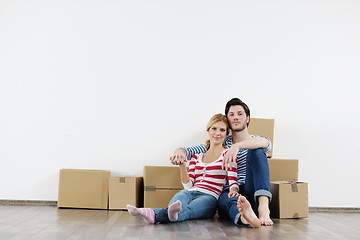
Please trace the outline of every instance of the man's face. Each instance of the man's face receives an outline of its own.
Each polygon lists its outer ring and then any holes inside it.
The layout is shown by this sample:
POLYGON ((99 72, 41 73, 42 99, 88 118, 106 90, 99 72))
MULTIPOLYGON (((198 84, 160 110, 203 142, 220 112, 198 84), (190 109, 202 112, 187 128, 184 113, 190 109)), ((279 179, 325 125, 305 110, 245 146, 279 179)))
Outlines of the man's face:
POLYGON ((227 117, 229 122, 230 128, 233 131, 242 131, 247 127, 248 117, 247 117, 243 107, 240 105, 234 105, 229 108, 229 111, 227 117))

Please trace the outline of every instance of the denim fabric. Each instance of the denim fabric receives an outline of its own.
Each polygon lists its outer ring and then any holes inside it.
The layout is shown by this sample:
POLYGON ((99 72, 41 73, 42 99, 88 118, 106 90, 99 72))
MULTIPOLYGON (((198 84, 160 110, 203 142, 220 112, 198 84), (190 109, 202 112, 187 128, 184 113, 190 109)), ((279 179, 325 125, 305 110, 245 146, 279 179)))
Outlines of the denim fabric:
MULTIPOLYGON (((270 182, 268 160, 265 153, 264 149, 260 148, 259 149, 249 150, 248 151, 246 159, 246 175, 245 184, 239 186, 239 193, 245 196, 250 203, 254 211, 258 216, 258 202, 257 200, 259 196, 267 196, 271 201, 272 195, 270 189, 270 182)), ((235 197, 229 199, 227 196, 229 191, 228 189, 224 189, 219 198, 218 203, 218 212, 221 217, 229 217, 237 225, 240 216, 239 212, 237 208, 237 198, 235 197)))
POLYGON ((224 189, 224 190, 221 194, 218 200, 218 213, 221 219, 222 218, 229 218, 236 224, 237 224, 240 216, 240 214, 237 207, 237 197, 228 198, 229 189, 224 189))
MULTIPOLYGON (((174 196, 169 203, 169 205, 173 203, 178 200, 180 200, 182 204, 182 209, 179 214, 177 222, 193 219, 210 218, 214 216, 216 211, 217 202, 216 198, 208 194, 197 191, 190 191, 183 189, 174 195, 174 196)), ((170 222, 168 217, 167 208, 154 208, 155 216, 155 223, 159 222, 160 223, 166 223, 170 222)))

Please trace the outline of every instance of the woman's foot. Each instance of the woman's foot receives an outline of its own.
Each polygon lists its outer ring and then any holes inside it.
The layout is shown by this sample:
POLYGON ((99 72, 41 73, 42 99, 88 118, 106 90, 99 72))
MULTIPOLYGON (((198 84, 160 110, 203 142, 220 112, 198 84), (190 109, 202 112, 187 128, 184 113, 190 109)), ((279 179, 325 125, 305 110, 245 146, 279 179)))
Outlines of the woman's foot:
POLYGON ((270 218, 270 211, 268 205, 269 207, 269 201, 268 197, 264 196, 260 196, 258 200, 259 202, 258 213, 259 211, 259 218, 260 220, 262 225, 268 226, 272 226, 273 225, 273 221, 270 218))
POLYGON ((244 224, 250 224, 253 228, 257 228, 261 226, 261 222, 252 209, 252 208, 249 202, 245 197, 240 195, 237 202, 237 206, 239 211, 241 215, 241 222, 244 224))
POLYGON ((128 204, 127 206, 126 204, 127 209, 130 214, 130 215, 135 216, 139 216, 143 217, 144 221, 149 224, 154 224, 155 222, 155 214, 153 209, 149 208, 137 208, 134 206, 128 204))
POLYGON ((178 200, 168 206, 168 217, 171 222, 175 222, 178 218, 178 215, 182 208, 182 204, 181 201, 178 200))

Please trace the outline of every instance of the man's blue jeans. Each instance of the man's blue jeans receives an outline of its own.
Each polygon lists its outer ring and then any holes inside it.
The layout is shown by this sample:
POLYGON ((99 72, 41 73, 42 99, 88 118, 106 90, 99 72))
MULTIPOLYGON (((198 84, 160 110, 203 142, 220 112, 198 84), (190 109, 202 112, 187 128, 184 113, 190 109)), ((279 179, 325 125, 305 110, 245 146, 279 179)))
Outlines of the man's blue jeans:
MULTIPOLYGON (((256 215, 258 215, 258 200, 257 202, 259 196, 267 196, 271 201, 272 195, 270 189, 270 182, 268 162, 264 149, 258 148, 260 149, 248 150, 246 161, 246 176, 244 185, 239 186, 239 193, 247 198, 251 205, 256 215)), ((239 223, 240 214, 237 207, 237 197, 228 198, 229 189, 225 189, 221 194, 218 201, 218 212, 221 218, 225 218, 229 217, 235 224, 239 223)))
MULTIPOLYGON (((183 189, 174 195, 174 196, 169 203, 169 205, 173 203, 178 200, 180 200, 182 204, 182 209, 179 214, 177 221, 178 222, 190 219, 210 218, 214 216, 216 211, 217 203, 217 199, 211 195, 197 191, 190 191, 183 189)), ((166 223, 170 222, 168 217, 167 208, 154 208, 155 216, 155 223, 159 222, 162 223, 166 223)))

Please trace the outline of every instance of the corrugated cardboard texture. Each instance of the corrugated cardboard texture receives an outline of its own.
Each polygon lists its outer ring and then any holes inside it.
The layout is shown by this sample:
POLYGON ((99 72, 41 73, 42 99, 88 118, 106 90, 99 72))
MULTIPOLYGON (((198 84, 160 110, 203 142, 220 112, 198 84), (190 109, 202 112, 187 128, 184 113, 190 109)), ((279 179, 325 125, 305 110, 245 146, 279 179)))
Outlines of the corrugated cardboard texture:
POLYGON ((298 160, 296 159, 278 159, 272 158, 268 160, 269 165, 270 177, 270 181, 298 181, 298 160))
POLYGON ((165 189, 182 189, 183 187, 180 178, 180 170, 178 166, 145 166, 144 169, 144 185, 145 189, 150 187, 154 188, 165 189))
POLYGON ((109 209, 113 210, 117 210, 126 209, 126 203, 137 207, 142 207, 143 203, 143 177, 110 177, 109 182, 109 209))
POLYGON ((250 120, 250 124, 249 125, 248 130, 250 134, 255 135, 263 136, 269 139, 272 143, 272 148, 270 152, 268 153, 268 157, 271 158, 272 156, 274 145, 274 140, 273 142, 274 136, 274 119, 255 118, 251 118, 250 120))
POLYGON ((102 170, 93 170, 71 169, 61 169, 60 171, 59 180, 58 207, 77 208, 108 209, 108 180, 110 175, 110 171, 102 170))
POLYGON ((144 207, 151 208, 165 208, 167 207, 169 202, 174 195, 181 190, 178 189, 176 190, 153 189, 154 190, 150 190, 144 191, 144 207))
POLYGON ((279 181, 271 183, 271 191, 273 195, 273 198, 270 204, 271 217, 278 218, 301 218, 308 217, 309 212, 308 207, 308 183, 302 182, 294 182, 279 181))

